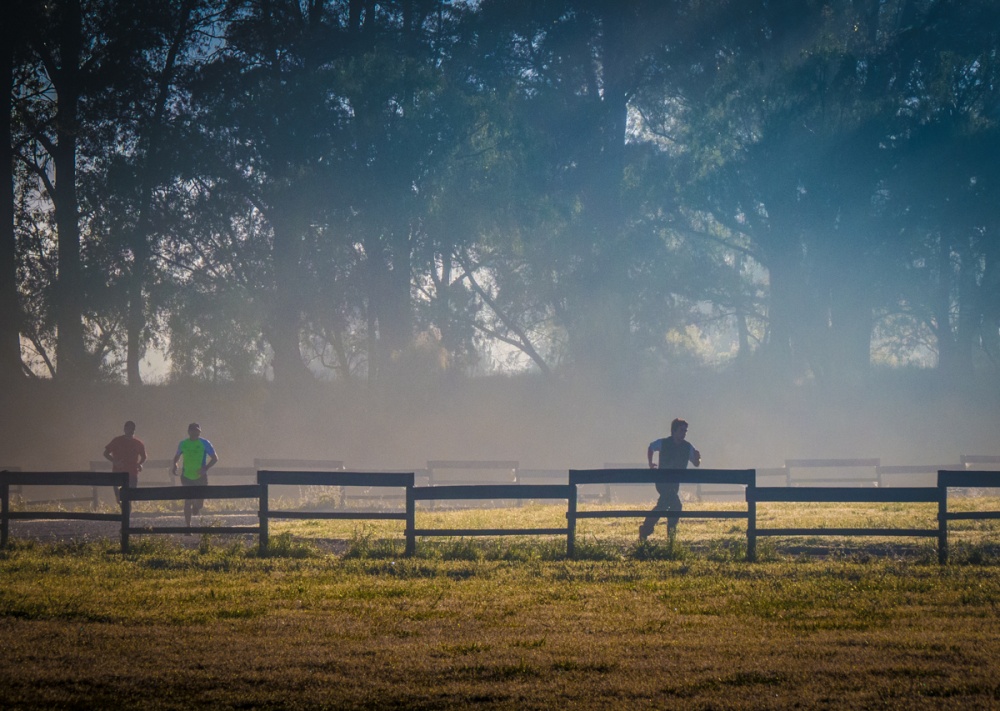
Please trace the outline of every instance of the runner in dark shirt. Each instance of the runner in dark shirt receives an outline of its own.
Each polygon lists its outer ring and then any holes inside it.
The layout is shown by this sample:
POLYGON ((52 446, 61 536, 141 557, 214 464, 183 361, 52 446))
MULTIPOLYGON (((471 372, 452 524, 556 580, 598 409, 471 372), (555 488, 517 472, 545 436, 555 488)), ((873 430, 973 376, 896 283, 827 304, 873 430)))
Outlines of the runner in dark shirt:
MULTIPOLYGON (((659 452, 658 469, 686 469, 689 461, 697 467, 701 464, 701 453, 690 443, 686 441, 688 422, 678 418, 671 423, 671 436, 652 441, 647 450, 647 460, 650 468, 657 468, 653 463, 653 452, 659 452)), ((657 511, 680 511, 682 506, 679 496, 679 483, 657 483, 659 498, 652 512, 639 527, 639 539, 644 542, 653 531, 656 523, 663 515, 657 511)), ((668 535, 671 537, 675 535, 679 517, 667 515, 668 535)))

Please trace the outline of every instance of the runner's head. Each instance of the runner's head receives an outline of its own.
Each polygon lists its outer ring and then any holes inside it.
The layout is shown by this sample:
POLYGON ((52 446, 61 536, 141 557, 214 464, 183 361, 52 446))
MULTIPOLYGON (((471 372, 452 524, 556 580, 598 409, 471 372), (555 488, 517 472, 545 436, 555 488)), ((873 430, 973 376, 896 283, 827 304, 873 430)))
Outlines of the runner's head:
POLYGON ((189 438, 194 439, 198 439, 201 433, 201 429, 199 424, 193 421, 188 427, 188 432, 189 438))
POLYGON ((684 420, 680 418, 675 418, 671 424, 671 436, 681 440, 685 438, 688 428, 688 423, 684 420))
POLYGON ((132 436, 136 429, 136 424, 132 421, 126 421, 124 425, 124 433, 128 436, 132 436))

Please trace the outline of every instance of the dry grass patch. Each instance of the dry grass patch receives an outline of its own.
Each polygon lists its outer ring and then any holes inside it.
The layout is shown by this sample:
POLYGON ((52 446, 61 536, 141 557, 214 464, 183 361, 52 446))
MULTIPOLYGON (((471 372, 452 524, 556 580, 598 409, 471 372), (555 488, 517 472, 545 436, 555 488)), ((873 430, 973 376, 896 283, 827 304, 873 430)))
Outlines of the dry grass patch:
POLYGON ((992 671, 1000 664, 1000 569, 987 565, 938 566, 913 560, 783 560, 756 564, 687 554, 671 559, 639 560, 624 547, 608 546, 609 555, 570 562, 537 542, 437 542, 413 559, 396 558, 369 527, 347 556, 331 555, 304 541, 297 523, 270 556, 259 557, 252 547, 206 539, 190 550, 162 540, 143 540, 129 557, 116 553, 114 542, 58 545, 18 543, 0 558, 0 707, 253 708, 455 708, 475 705, 490 708, 777 708, 810 707, 955 708, 992 706, 1000 700, 1000 682, 992 671))

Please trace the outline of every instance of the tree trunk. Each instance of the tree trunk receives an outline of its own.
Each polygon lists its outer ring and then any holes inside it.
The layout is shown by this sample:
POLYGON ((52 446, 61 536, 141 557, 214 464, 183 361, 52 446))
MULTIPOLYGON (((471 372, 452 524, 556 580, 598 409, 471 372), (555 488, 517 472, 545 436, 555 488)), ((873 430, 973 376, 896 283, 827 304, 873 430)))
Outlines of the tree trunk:
POLYGON ((17 30, 15 22, 9 17, 0 35, 0 75, 4 82, 0 99, 0 133, 3 137, 0 147, 0 384, 8 385, 24 377, 20 352, 19 327, 19 309, 17 289, 16 238, 14 222, 14 197, 12 125, 11 115, 14 78, 14 35, 17 30))
POLYGON ((767 335, 762 351, 768 369, 774 374, 782 378, 789 378, 796 369, 794 359, 793 345, 798 328, 802 295, 801 263, 797 249, 798 241, 793 238, 772 237, 769 243, 765 263, 769 277, 768 320, 767 335))
POLYGON ((55 159, 56 191, 55 210, 58 239, 58 272, 55 307, 58 336, 56 350, 57 378, 64 381, 81 380, 85 367, 85 353, 81 304, 82 292, 80 232, 78 221, 78 203, 76 185, 76 140, 72 133, 61 129, 55 159))
POLYGON ((140 363, 145 347, 143 332, 146 327, 146 301, 144 291, 152 265, 151 260, 152 255, 150 230, 152 203, 152 194, 161 176, 161 168, 163 123, 177 59, 190 31, 195 4, 194 0, 186 0, 178 9, 176 28, 158 81, 157 92, 152 108, 143 163, 139 168, 140 193, 136 226, 131 236, 131 247, 133 262, 128 284, 128 295, 126 373, 128 385, 135 387, 141 385, 140 363))
POLYGON ((56 117, 56 143, 53 158, 55 166, 55 216, 58 239, 58 272, 55 309, 58 334, 56 350, 57 378, 66 381, 80 380, 83 376, 86 358, 81 303, 82 296, 81 251, 76 173, 77 146, 79 127, 79 103, 81 87, 82 13, 78 0, 68 0, 63 6, 63 15, 59 24, 60 66, 58 73, 53 79, 58 97, 58 107, 56 117))
POLYGON ((293 216, 298 211, 293 200, 288 209, 288 214, 280 214, 284 208, 272 210, 268 216, 274 234, 273 255, 275 274, 275 298, 270 327, 271 343, 274 352, 273 367, 275 383, 285 386, 306 383, 313 379, 302 358, 300 344, 302 317, 302 306, 301 269, 303 226, 293 216))
POLYGON ((870 367, 871 342, 873 323, 873 312, 867 297, 868 289, 867 285, 854 283, 848 275, 845 282, 835 285, 835 290, 832 295, 831 314, 831 337, 832 351, 831 365, 838 383, 857 383, 863 381, 870 367))
POLYGON ((48 148, 55 167, 54 192, 51 196, 54 205, 58 244, 57 248, 58 272, 53 304, 57 329, 56 359, 57 379, 67 381, 79 380, 83 375, 86 363, 82 314, 81 251, 76 178, 76 166, 79 119, 78 113, 82 79, 80 65, 82 53, 82 11, 78 0, 68 0, 59 6, 57 24, 58 66, 47 48, 42 48, 58 102, 55 120, 55 144, 48 148))
POLYGON ((588 371, 596 371, 614 378, 629 373, 631 364, 630 310, 626 293, 628 286, 628 252, 625 243, 622 185, 625 157, 628 94, 627 90, 628 74, 632 58, 626 33, 631 12, 618 6, 603 6, 601 14, 601 95, 593 97, 599 112, 598 135, 593 137, 591 173, 585 197, 586 225, 581 227, 587 266, 579 276, 572 339, 574 362, 588 371))
POLYGON ((146 325, 144 289, 150 252, 142 206, 140 208, 140 217, 132 243, 133 262, 129 273, 127 290, 128 298, 126 325, 127 336, 126 349, 126 372, 127 384, 131 387, 142 386, 140 363, 144 348, 144 340, 142 335, 146 325))
POLYGON ((956 263, 952 240, 947 235, 941 235, 938 249, 938 288, 934 298, 934 320, 933 329, 936 337, 938 349, 938 371, 944 378, 951 378, 960 374, 963 369, 962 347, 957 337, 957 328, 953 323, 953 310, 958 287, 959 276, 957 272, 960 268, 956 263))
POLYGON ((371 250, 366 247, 369 291, 369 309, 373 311, 377 327, 377 334, 369 334, 369 338, 375 337, 375 373, 379 378, 391 372, 393 362, 411 342, 413 337, 413 324, 410 287, 410 260, 408 239, 396 235, 382 240, 370 240, 371 250), (382 242, 388 242, 392 247, 385 247, 382 242))

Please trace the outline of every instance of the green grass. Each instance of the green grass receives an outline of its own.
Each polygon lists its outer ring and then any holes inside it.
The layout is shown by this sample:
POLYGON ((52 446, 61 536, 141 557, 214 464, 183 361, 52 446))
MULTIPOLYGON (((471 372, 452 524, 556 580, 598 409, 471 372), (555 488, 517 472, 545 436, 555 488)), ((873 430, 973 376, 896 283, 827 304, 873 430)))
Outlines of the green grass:
MULTIPOLYGON (((996 526, 979 522, 955 526, 953 564, 941 567, 926 541, 871 539, 761 539, 761 562, 747 563, 741 521, 685 522, 672 542, 659 529, 647 544, 637 543, 637 520, 591 520, 581 523, 578 560, 566 560, 564 538, 422 539, 415 557, 404 557, 400 522, 291 522, 274 525, 270 550, 262 556, 250 540, 202 536, 183 544, 158 536, 137 536, 131 554, 121 555, 114 540, 41 544, 16 538, 0 556, 0 708, 122 707, 127 708, 592 708, 978 708, 1000 705, 999 569, 996 526)), ((875 506, 869 510, 780 506, 767 513, 780 526, 908 525, 909 509, 875 506)), ((521 509, 419 512, 418 526, 557 526, 561 507, 527 506, 521 509)))

